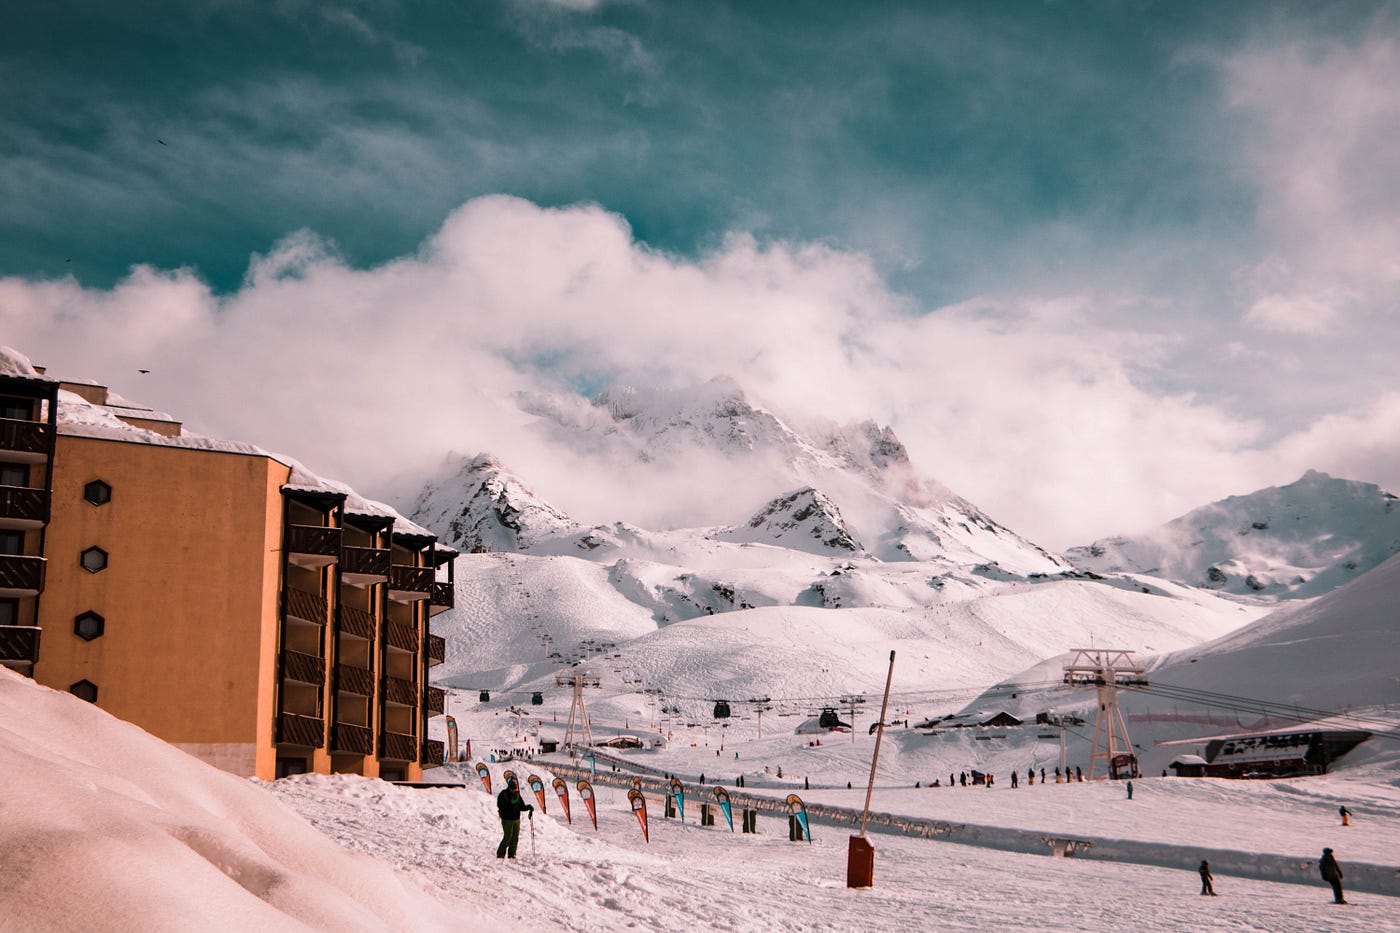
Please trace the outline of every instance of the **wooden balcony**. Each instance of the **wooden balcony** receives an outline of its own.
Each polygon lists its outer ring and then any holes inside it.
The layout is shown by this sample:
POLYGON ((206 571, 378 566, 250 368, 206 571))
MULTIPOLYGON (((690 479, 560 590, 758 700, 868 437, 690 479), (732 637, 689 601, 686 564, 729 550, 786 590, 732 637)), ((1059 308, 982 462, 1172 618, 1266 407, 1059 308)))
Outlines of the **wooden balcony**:
POLYGON ((388 579, 391 563, 391 553, 389 549, 346 546, 342 549, 340 567, 342 582, 356 586, 361 586, 384 582, 388 579))
POLYGON ((416 687, 413 681, 389 676, 384 679, 384 699, 388 702, 406 706, 414 706, 417 702, 417 696, 416 687))
POLYGON ((0 626, 0 666, 21 667, 37 662, 39 655, 41 629, 37 627, 19 626, 0 626))
POLYGON ((336 752, 364 755, 373 755, 373 735, 372 730, 366 727, 338 722, 333 724, 332 734, 333 738, 332 750, 336 752))
POLYGON ((416 627, 406 623, 389 621, 385 628, 387 643, 392 647, 411 652, 416 652, 419 648, 416 627))
POLYGON ((390 732, 384 732, 381 737, 381 758, 385 759, 409 761, 415 760, 416 743, 413 736, 390 732))
POLYGON ((438 766, 445 763, 445 747, 443 742, 429 739, 422 743, 421 763, 425 766, 438 766))
POLYGON ((339 691, 366 697, 373 697, 374 681, 370 670, 350 665, 342 664, 337 667, 338 687, 339 691))
POLYGON ((372 641, 374 639, 375 621, 371 614, 363 610, 343 604, 339 604, 338 608, 340 627, 340 634, 345 635, 351 635, 372 641))
POLYGON ((289 561, 298 566, 310 569, 319 569, 334 563, 340 559, 342 532, 338 527, 299 525, 292 524, 287 526, 285 534, 286 549, 289 561))
POLYGON ((7 486, 0 486, 0 527, 11 528, 39 528, 49 521, 49 495, 46 490, 38 488, 7 486))
POLYGON ((284 607, 286 616, 318 625, 326 625, 328 608, 326 601, 318 595, 288 585, 284 592, 284 607))
POLYGON ((43 557, 14 555, 0 555, 0 597, 24 597, 37 595, 43 591, 46 573, 46 561, 43 557))
POLYGON ((428 661, 430 666, 443 663, 446 655, 445 642, 444 637, 428 634, 426 644, 426 650, 428 661))
POLYGON ((52 455, 53 436, 48 423, 16 419, 0 418, 0 451, 5 451, 5 459, 14 462, 42 462, 52 455))
POLYGON ((432 586, 429 608, 429 615, 433 616, 453 608, 455 601, 454 585, 449 582, 435 582, 432 586))
POLYGON ((324 743, 324 735, 323 720, 316 718, 290 713, 282 713, 278 720, 278 743, 283 744, 310 747, 322 747, 324 743))
POLYGON ((284 678, 318 686, 324 685, 326 668, 325 661, 318 657, 291 650, 284 650, 282 656, 282 667, 284 678))
POLYGON ((429 716, 442 715, 445 708, 445 699, 446 691, 442 689, 430 686, 426 688, 425 706, 429 716))
POLYGON ((388 596, 396 602, 409 602, 431 598, 434 580, 434 572, 432 568, 400 565, 390 565, 388 596))

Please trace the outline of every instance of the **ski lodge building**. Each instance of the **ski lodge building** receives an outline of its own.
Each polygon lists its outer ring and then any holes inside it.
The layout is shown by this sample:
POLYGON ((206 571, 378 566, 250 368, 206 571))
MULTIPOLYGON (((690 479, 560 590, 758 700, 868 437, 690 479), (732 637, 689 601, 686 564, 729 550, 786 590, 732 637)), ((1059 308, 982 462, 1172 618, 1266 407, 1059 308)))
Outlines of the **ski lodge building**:
POLYGON ((391 509, 254 446, 189 435, 169 416, 123 401, 98 384, 60 382, 12 351, 0 349, 0 663, 51 687, 72 693, 231 773, 268 779, 303 772, 341 772, 412 781, 443 761, 443 744, 428 738, 428 721, 444 712, 444 692, 429 685, 429 670, 445 658, 445 640, 429 632, 429 618, 453 606, 453 550, 391 509))

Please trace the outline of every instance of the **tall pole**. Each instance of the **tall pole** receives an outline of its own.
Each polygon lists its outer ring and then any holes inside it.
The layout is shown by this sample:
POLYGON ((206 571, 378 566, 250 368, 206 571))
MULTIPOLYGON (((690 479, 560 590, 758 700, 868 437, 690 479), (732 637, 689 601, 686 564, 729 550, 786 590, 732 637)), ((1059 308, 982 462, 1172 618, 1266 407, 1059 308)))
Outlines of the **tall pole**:
POLYGON ((891 650, 890 654, 889 667, 880 716, 877 727, 877 737, 872 762, 864 808, 862 815, 860 833, 863 838, 865 834, 869 810, 878 761, 879 752, 883 735, 885 718, 892 679, 896 651, 891 650))

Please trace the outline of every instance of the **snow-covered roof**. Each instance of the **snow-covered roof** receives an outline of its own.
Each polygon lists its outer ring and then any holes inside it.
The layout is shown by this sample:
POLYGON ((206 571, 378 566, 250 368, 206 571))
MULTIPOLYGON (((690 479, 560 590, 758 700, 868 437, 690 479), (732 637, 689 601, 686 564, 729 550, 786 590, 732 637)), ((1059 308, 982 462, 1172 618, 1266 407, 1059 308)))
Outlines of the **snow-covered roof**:
MULTIPOLYGON (((266 457, 289 467, 291 474, 283 489, 290 491, 344 495, 346 513, 392 520, 394 533, 403 536, 436 538, 434 533, 403 516, 389 505, 363 497, 347 484, 320 476, 292 457, 269 451, 252 444, 209 437, 185 430, 173 437, 127 423, 120 416, 159 421, 179 421, 175 417, 109 392, 107 405, 94 404, 72 392, 60 390, 58 394, 58 432, 62 435, 234 454, 266 457)), ((0 373, 38 378, 27 358, 8 348, 0 348, 0 373)))
POLYGON ((40 373, 36 370, 27 356, 8 346, 0 346, 0 375, 37 381, 50 382, 57 382, 57 380, 40 373))

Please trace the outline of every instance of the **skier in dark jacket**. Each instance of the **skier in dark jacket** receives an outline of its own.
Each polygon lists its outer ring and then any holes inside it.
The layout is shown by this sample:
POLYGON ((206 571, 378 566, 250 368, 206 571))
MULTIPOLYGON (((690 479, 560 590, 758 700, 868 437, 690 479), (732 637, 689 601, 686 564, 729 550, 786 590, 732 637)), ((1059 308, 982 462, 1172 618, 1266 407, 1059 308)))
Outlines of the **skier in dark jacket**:
POLYGON ((1217 896, 1213 888, 1213 878, 1207 861, 1203 859, 1198 870, 1202 881, 1202 895, 1217 896))
POLYGON ((1332 848, 1324 848, 1323 852, 1318 864, 1321 877, 1331 885, 1334 893, 1334 904, 1346 904, 1342 884, 1343 875, 1339 865, 1334 856, 1332 848))
POLYGON ((1339 813, 1341 820, 1342 826, 1346 827, 1349 826, 1351 813, 1345 805, 1339 806, 1339 813))
POLYGON ((519 792, 517 780, 513 777, 508 782, 507 787, 501 791, 497 798, 498 813, 503 827, 503 836, 497 850, 497 858, 516 858, 516 854, 520 831, 520 814, 527 811, 533 819, 533 807, 524 802, 519 792))

